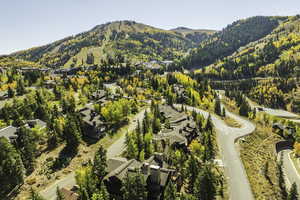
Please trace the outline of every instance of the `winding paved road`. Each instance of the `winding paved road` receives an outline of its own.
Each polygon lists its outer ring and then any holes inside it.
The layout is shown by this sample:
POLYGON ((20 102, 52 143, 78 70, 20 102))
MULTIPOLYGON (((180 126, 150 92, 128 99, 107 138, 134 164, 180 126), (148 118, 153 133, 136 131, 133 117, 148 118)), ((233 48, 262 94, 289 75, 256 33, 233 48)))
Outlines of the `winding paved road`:
MULTIPOLYGON (((236 115, 226 110, 226 115, 234 119, 239 122, 243 126, 240 128, 235 128, 227 126, 224 121, 212 115, 212 121, 217 131, 217 140, 221 153, 221 155, 225 170, 225 174, 228 178, 229 190, 230 200, 250 200, 254 199, 248 179, 244 167, 242 163, 238 152, 235 147, 235 141, 241 137, 245 136, 252 133, 255 129, 255 125, 239 116, 236 115)), ((191 111, 194 110, 199 113, 201 113, 204 117, 208 117, 208 112, 198 109, 193 107, 187 106, 187 109, 191 111)), ((175 106, 181 106, 180 104, 175 106)))
MULTIPOLYGON (((76 183, 75 176, 75 172, 71 172, 70 174, 59 180, 54 183, 47 188, 40 192, 40 193, 45 199, 50 200, 56 200, 56 190, 58 186, 59 188, 66 187, 73 187, 76 183)), ((126 135, 124 134, 107 149, 107 159, 119 156, 125 149, 125 139, 126 135)), ((143 120, 144 114, 146 109, 144 109, 141 111, 136 115, 134 117, 131 121, 128 127, 128 132, 133 131, 137 126, 137 122, 143 120)))
MULTIPOLYGON (((288 188, 292 185, 291 184, 295 182, 296 183, 298 187, 298 191, 300 191, 300 178, 299 174, 296 169, 293 162, 290 157, 289 153, 292 151, 292 147, 286 147, 286 148, 278 150, 278 159, 282 158, 283 160, 283 171, 285 175, 286 183, 286 184, 288 188)), ((297 123, 300 123, 300 116, 294 113, 289 112, 284 110, 278 109, 267 108, 262 106, 260 106, 254 103, 248 99, 249 104, 252 109, 255 107, 259 107, 264 108, 262 112, 266 112, 268 114, 275 116, 284 118, 297 123)))

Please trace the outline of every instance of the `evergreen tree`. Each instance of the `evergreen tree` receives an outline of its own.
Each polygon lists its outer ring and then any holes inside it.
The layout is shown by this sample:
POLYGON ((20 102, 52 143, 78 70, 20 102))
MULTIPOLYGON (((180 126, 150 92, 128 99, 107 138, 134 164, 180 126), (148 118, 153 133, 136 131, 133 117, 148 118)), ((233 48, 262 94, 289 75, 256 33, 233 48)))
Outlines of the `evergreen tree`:
POLYGON ((178 199, 177 196, 176 184, 170 181, 167 186, 164 192, 164 200, 174 200, 178 199))
POLYGON ((96 176, 96 178, 100 180, 101 183, 102 181, 102 180, 106 174, 106 166, 107 168, 106 159, 106 151, 101 145, 96 153, 94 157, 93 168, 92 167, 93 172, 96 176))
POLYGON ((63 131, 64 137, 66 141, 66 146, 70 152, 76 152, 81 140, 81 135, 76 123, 74 117, 69 115, 67 118, 67 121, 63 131))
POLYGON ((90 200, 110 200, 110 196, 106 188, 106 187, 102 181, 100 188, 100 190, 92 195, 92 199, 90 200))
POLYGON ((26 92, 26 90, 24 82, 22 79, 19 79, 17 83, 17 87, 16 90, 18 95, 24 95, 26 92))
POLYGON ((0 137, 0 196, 1 196, 10 191, 17 185, 23 183, 24 173, 25 171, 21 157, 18 153, 14 147, 6 138, 2 137, 0 137))
POLYGON ((124 181, 123 186, 121 190, 123 195, 123 200, 146 200, 147 198, 147 194, 146 183, 141 173, 137 171, 137 172, 132 175, 129 176, 128 173, 124 181))
POLYGON ((299 196, 298 194, 297 187, 296 183, 294 182, 291 187, 289 192, 288 197, 287 199, 290 200, 298 200, 299 196))
POLYGON ((8 93, 7 91, 8 98, 11 98, 15 96, 15 91, 10 87, 8 87, 8 93))
POLYGON ((34 169, 36 156, 37 150, 36 142, 34 136, 32 132, 24 126, 22 126, 18 131, 18 136, 16 145, 19 150, 20 151, 23 163, 28 173, 32 172, 34 169))
POLYGON ((212 132, 213 131, 213 127, 212 118, 210 114, 209 115, 207 119, 205 127, 205 131, 209 131, 212 132))
POLYGON ((198 175, 194 185, 194 191, 193 189, 194 195, 198 198, 196 199, 207 200, 213 200, 216 198, 217 188, 217 184, 216 175, 212 171, 211 167, 207 166, 205 166, 200 172, 198 175))
POLYGON ((222 116, 225 117, 226 117, 226 111, 225 107, 223 107, 222 116))
POLYGON ((221 116, 222 112, 221 114, 221 106, 220 99, 218 98, 216 98, 214 107, 214 111, 217 115, 221 116))
POLYGON ((196 180, 197 176, 199 172, 199 165, 200 165, 195 156, 191 155, 188 160, 187 163, 186 172, 185 176, 188 181, 188 191, 191 193, 193 193, 194 189, 194 184, 196 180))

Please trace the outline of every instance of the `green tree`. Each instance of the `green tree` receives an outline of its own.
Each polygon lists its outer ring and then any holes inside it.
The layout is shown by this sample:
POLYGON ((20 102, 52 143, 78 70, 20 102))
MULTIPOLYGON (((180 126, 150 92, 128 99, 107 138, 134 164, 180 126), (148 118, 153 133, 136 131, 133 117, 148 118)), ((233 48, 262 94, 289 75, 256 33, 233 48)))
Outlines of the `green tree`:
POLYGON ((164 192, 164 200, 174 200, 178 199, 177 194, 176 183, 174 183, 170 181, 167 186, 164 192))
POLYGON ((8 87, 8 92, 7 93, 9 98, 11 98, 15 96, 15 91, 10 87, 8 87))
POLYGON ((198 198, 196 199, 207 200, 213 200, 216 198, 217 188, 217 179, 215 174, 212 170, 212 167, 210 166, 204 166, 204 167, 200 172, 197 177, 195 182, 193 191, 195 196, 198 198))
POLYGON ((101 145, 98 150, 95 154, 93 164, 93 172, 100 181, 101 183, 102 181, 107 172, 106 171, 107 164, 106 163, 106 151, 101 145))
POLYGON ((1 196, 8 192, 12 189, 17 185, 23 183, 24 173, 25 171, 21 157, 18 153, 14 147, 6 138, 2 137, 0 137, 0 196, 1 196))
POLYGON ((25 167, 28 173, 32 172, 33 171, 35 166, 35 162, 37 150, 36 139, 30 129, 29 129, 24 126, 23 126, 18 130, 17 147, 21 154, 22 160, 25 167))
POLYGON ((298 200, 299 196, 297 189, 297 186, 295 182, 294 182, 291 187, 289 192, 288 197, 287 199, 290 200, 298 200))
POLYGON ((214 106, 214 111, 217 115, 221 116, 222 115, 221 110, 221 106, 220 99, 218 98, 216 98, 214 106))
POLYGON ((30 193, 30 198, 29 196, 28 200, 46 200, 42 197, 36 192, 31 188, 30 193))
POLYGON ((92 199, 90 200, 110 200, 110 196, 106 188, 106 187, 102 181, 100 188, 100 190, 92 195, 92 199))
POLYGON ((147 194, 146 183, 141 173, 137 171, 137 172, 132 175, 127 175, 125 178, 122 189, 121 190, 123 194, 123 200, 146 200, 147 198, 147 194))
POLYGON ((81 139, 81 135, 79 129, 73 116, 68 115, 66 124, 63 132, 66 143, 66 146, 68 150, 72 152, 76 152, 80 143, 81 139))

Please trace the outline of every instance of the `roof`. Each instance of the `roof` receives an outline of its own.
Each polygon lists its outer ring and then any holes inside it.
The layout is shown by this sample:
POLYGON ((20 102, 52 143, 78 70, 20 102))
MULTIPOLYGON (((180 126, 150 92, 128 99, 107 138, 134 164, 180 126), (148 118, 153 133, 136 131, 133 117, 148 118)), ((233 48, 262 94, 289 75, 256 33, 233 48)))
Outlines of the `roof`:
POLYGON ((64 197, 64 200, 77 200, 79 199, 79 195, 75 192, 65 188, 61 188, 60 191, 64 197))
POLYGON ((38 126, 42 128, 45 128, 47 125, 47 123, 39 119, 34 119, 36 120, 26 120, 26 122, 30 127, 33 126, 31 127, 38 126))
POLYGON ((116 158, 112 158, 108 160, 107 161, 107 171, 110 172, 114 171, 116 169, 120 166, 128 161, 126 158, 118 157, 114 157, 116 158))
POLYGON ((125 163, 124 163, 114 170, 109 173, 105 178, 108 178, 114 176, 118 177, 121 180, 123 180, 123 177, 124 179, 128 171, 128 169, 133 168, 140 168, 142 165, 142 163, 134 159, 132 159, 130 160, 125 163))
POLYGON ((98 90, 94 92, 93 91, 92 96, 95 98, 101 99, 104 98, 106 95, 106 91, 102 90, 98 90))
POLYGON ((165 117, 169 119, 170 122, 174 122, 178 121, 178 120, 183 118, 187 116, 185 115, 187 114, 179 112, 170 106, 164 105, 160 105, 159 107, 160 111, 164 114, 165 117))
POLYGON ((8 139, 9 141, 10 139, 10 137, 16 137, 17 135, 16 136, 17 130, 17 128, 13 126, 9 126, 0 130, 0 137, 4 137, 8 139))
POLYGON ((83 120, 84 122, 93 126, 95 126, 93 125, 97 126, 101 124, 105 124, 104 123, 100 118, 100 115, 97 115, 97 114, 94 109, 93 106, 93 104, 89 104, 87 105, 83 108, 80 110, 79 111, 82 115, 83 116, 83 120))

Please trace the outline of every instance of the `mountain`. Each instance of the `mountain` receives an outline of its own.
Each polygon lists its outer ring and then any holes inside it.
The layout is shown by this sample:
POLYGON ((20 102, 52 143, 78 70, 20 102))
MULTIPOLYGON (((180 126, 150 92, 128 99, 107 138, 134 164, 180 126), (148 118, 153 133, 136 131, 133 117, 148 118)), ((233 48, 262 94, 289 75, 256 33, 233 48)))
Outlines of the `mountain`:
POLYGON ((185 54, 187 50, 198 45, 200 41, 206 38, 207 33, 196 33, 185 34, 174 31, 163 30, 132 21, 117 21, 110 23, 99 25, 88 31, 77 35, 68 37, 50 44, 18 52, 11 55, 17 58, 39 63, 40 64, 50 67, 58 67, 62 66, 67 67, 105 63, 130 61, 131 62, 145 61, 153 59, 161 60, 166 59, 172 59, 173 60, 185 54))
POLYGON ((251 42, 258 40, 263 37, 267 35, 279 25, 280 21, 285 20, 287 17, 273 17, 255 16, 257 17, 246 18, 248 19, 239 20, 229 25, 221 31, 217 32, 209 37, 209 38, 201 42, 199 46, 191 51, 189 55, 182 60, 181 64, 189 68, 200 68, 211 64, 218 60, 230 55, 241 47, 246 45, 251 42))
POLYGON ((239 79, 261 77, 294 77, 300 65, 300 16, 294 16, 288 18, 280 24, 280 25, 267 35, 259 40, 250 43, 242 47, 229 56, 216 62, 201 72, 212 78, 225 79, 239 79))
POLYGON ((283 21, 272 31, 264 37, 254 42, 252 42, 242 47, 229 56, 222 59, 203 69, 196 71, 197 76, 203 78, 207 78, 215 80, 227 80, 225 81, 220 81, 222 85, 226 87, 230 85, 234 85, 233 90, 238 89, 243 90, 246 95, 260 104, 276 108, 283 108, 291 111, 300 113, 300 15, 287 18, 283 21))
POLYGON ((174 29, 171 29, 171 31, 176 32, 181 34, 185 37, 191 40, 196 43, 199 43, 207 39, 208 39, 209 36, 217 32, 218 31, 213 30, 203 29, 192 29, 184 27, 178 27, 174 29))

